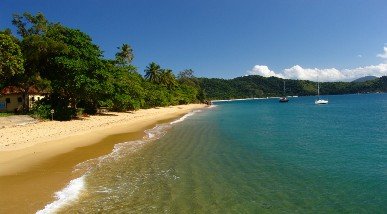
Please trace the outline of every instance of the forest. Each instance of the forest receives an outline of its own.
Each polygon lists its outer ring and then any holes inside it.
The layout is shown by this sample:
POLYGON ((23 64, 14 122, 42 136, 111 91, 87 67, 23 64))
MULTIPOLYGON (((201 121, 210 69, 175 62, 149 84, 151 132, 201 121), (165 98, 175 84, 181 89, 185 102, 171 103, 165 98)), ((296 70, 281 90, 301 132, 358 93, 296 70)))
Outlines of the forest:
POLYGON ((114 59, 103 59, 102 51, 92 40, 90 36, 80 30, 67 27, 59 23, 51 23, 40 13, 33 15, 29 13, 13 15, 12 24, 17 28, 17 36, 13 35, 10 29, 5 29, 0 32, 0 88, 11 86, 17 87, 22 91, 24 105, 20 111, 24 113, 36 111, 43 117, 48 117, 51 109, 55 110, 55 120, 68 120, 80 113, 96 114, 98 108, 103 107, 116 111, 123 111, 181 104, 195 103, 204 101, 203 93, 191 69, 180 71, 176 77, 171 69, 161 67, 157 63, 151 62, 146 68, 143 76, 131 63, 134 57, 133 50, 129 44, 123 44, 118 48, 114 59), (28 90, 32 87, 49 95, 41 101, 32 109, 28 109, 26 98, 28 90))
MULTIPOLYGON (((233 79, 203 78, 199 78, 200 87, 205 92, 206 98, 211 100, 218 99, 256 98, 265 97, 292 96, 308 96, 317 94, 317 83, 312 81, 304 80, 299 80, 283 79, 275 77, 264 77, 256 75, 248 75, 250 76, 238 77, 233 79), (284 83, 285 81, 285 94, 283 89, 284 83)), ((387 92, 387 75, 373 80, 362 82, 326 82, 320 83, 320 94, 330 95, 341 94, 370 93, 383 92, 387 92)))
MULTIPOLYGON (((133 50, 129 44, 122 44, 118 47, 114 59, 107 59, 103 57, 103 52, 98 45, 94 44, 92 38, 81 30, 72 28, 48 21, 42 13, 32 14, 27 12, 22 14, 13 14, 12 23, 18 31, 15 36, 10 29, 4 29, 0 31, 0 89, 9 86, 20 88, 23 98, 23 106, 20 112, 33 114, 43 118, 49 118, 51 109, 55 110, 55 120, 69 120, 82 113, 95 114, 102 107, 115 111, 124 111, 173 105, 203 102, 207 100, 278 96, 287 95, 303 96, 316 94, 316 82, 301 80, 285 80, 274 77, 264 77, 256 75, 245 76, 232 79, 204 78, 198 78, 194 76, 194 70, 186 69, 175 74, 171 69, 161 67, 156 62, 150 62, 144 71, 139 71, 132 63, 134 56, 133 50), (46 94, 46 98, 40 101, 30 110, 27 104, 26 97, 30 88, 34 88, 46 94), (284 80, 286 84, 286 90, 284 94, 283 87, 284 80)), ((343 94, 354 93, 387 92, 387 77, 382 77, 374 80, 363 82, 343 82, 321 83, 321 94, 343 94)))

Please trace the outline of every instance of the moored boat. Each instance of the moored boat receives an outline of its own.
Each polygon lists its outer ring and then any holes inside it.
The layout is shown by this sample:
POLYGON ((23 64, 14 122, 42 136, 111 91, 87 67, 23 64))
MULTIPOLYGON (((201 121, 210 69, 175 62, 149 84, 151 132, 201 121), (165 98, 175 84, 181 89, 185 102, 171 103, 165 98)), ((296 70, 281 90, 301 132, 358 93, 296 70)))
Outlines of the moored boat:
POLYGON ((287 102, 290 100, 286 97, 280 97, 279 102, 285 103, 283 102, 287 102))
POLYGON ((319 82, 318 80, 318 85, 317 89, 318 95, 318 100, 315 100, 315 104, 319 104, 317 105, 324 104, 328 104, 328 100, 321 99, 320 97, 319 88, 320 90, 319 82))
POLYGON ((283 92, 284 96, 282 97, 280 97, 279 102, 284 103, 288 102, 289 100, 286 96, 285 81, 283 81, 283 92))

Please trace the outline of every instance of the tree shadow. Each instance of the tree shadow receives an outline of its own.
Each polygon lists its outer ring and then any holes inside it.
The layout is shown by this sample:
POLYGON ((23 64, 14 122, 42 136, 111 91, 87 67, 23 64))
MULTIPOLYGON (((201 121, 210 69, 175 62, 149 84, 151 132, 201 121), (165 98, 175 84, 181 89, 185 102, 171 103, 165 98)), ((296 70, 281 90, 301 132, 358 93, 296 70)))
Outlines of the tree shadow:
POLYGON ((117 114, 111 113, 98 113, 95 115, 100 116, 119 116, 117 114))

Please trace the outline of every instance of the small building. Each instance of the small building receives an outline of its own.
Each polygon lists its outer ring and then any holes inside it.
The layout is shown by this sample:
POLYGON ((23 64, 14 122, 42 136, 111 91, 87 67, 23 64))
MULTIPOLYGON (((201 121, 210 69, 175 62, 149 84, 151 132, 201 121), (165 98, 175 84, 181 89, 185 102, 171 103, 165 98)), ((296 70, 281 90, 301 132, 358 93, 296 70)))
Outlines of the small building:
MULTIPOLYGON (((0 112, 14 112, 22 109, 23 105, 23 98, 22 91, 20 88, 13 86, 8 86, 0 90, 0 112)), ((31 108, 34 104, 35 102, 40 100, 44 98, 45 94, 40 92, 34 87, 30 87, 27 94, 26 98, 28 99, 27 102, 28 107, 31 108)))

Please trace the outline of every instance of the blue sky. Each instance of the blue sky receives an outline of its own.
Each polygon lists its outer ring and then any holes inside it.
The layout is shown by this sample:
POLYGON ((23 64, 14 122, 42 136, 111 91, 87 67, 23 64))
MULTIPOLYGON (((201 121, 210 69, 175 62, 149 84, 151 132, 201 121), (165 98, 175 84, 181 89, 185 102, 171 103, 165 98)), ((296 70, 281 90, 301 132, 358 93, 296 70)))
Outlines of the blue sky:
POLYGON ((231 78, 248 74, 272 75, 286 78, 301 79, 314 79, 318 75, 325 81, 348 80, 367 74, 387 75, 387 56, 383 49, 387 44, 387 1, 367 0, 331 0, 270 0, 265 1, 251 0, 227 0, 223 1, 205 0, 117 0, 113 1, 101 0, 35 0, 2 0, 0 4, 0 28, 11 27, 12 14, 28 11, 32 13, 41 12, 52 22, 59 22, 67 26, 80 29, 90 35, 94 41, 104 52, 105 57, 113 58, 118 46, 128 42, 134 49, 135 59, 133 63, 142 73, 146 65, 153 61, 158 63, 163 67, 173 69, 175 73, 186 68, 192 68, 197 76, 231 78))

